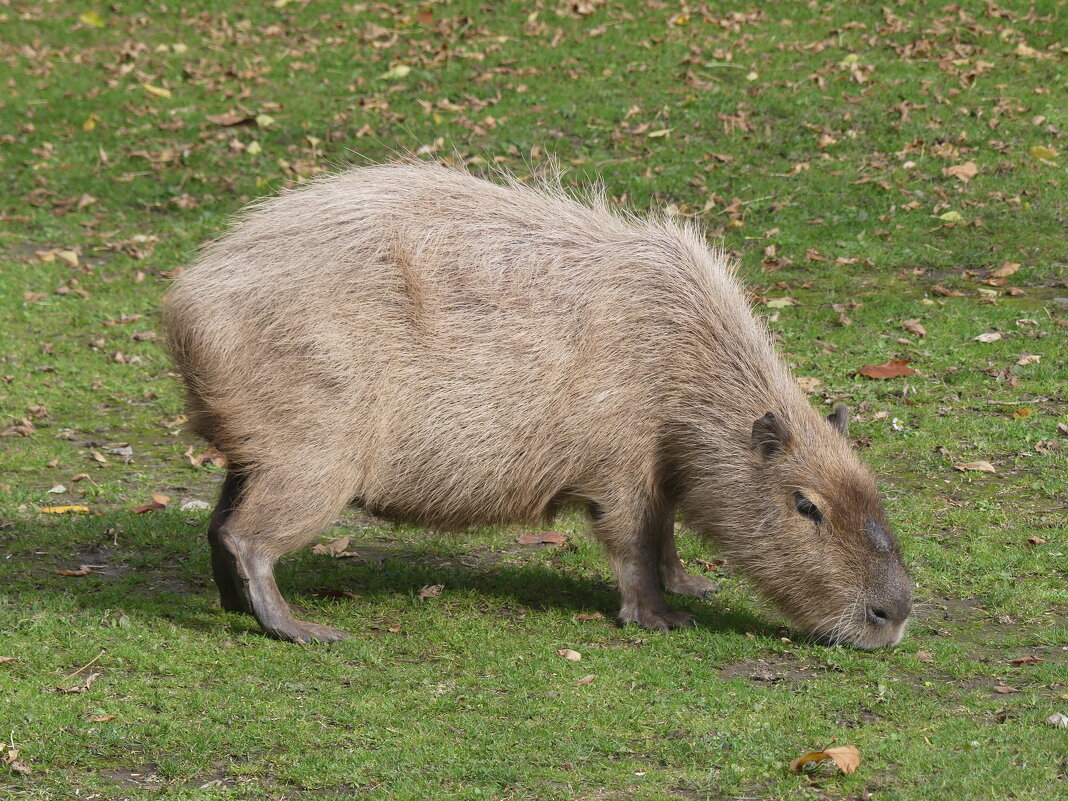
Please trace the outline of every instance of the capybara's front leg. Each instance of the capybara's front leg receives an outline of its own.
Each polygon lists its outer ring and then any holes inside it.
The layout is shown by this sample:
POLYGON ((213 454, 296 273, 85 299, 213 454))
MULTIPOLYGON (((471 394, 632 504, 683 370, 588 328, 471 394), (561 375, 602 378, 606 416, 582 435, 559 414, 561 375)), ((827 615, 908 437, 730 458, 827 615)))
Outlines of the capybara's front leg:
POLYGON ((608 513, 596 523, 595 532, 600 540, 605 543, 619 588, 621 599, 619 618, 622 623, 635 623, 647 629, 665 631, 675 628, 694 626, 691 615, 673 611, 666 601, 658 570, 659 564, 658 544, 656 534, 663 523, 663 513, 656 510, 629 524, 625 522, 614 522, 612 513, 608 513))

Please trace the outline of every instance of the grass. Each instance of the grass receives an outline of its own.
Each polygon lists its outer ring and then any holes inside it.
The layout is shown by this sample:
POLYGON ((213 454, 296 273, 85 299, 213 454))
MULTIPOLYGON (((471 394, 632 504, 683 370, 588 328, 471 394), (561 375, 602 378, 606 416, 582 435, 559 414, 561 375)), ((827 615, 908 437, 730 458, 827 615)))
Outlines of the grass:
MULTIPOLYGON (((1065 732, 1043 722, 1068 708, 1065 431, 1068 162, 1066 13, 1058 2, 988 4, 746 3, 554 3, 126 2, 0 2, 0 432, 0 464, 0 657, 0 734, 30 775, 0 765, 4 798, 338 799, 343 798, 540 799, 1051 798, 1068 790, 1065 732), (665 636, 614 627, 615 598, 605 560, 571 517, 554 524, 571 539, 562 549, 517 546, 514 528, 447 537, 350 514, 330 536, 349 536, 362 561, 298 553, 279 571, 282 589, 312 617, 356 634, 338 646, 299 648, 264 639, 247 620, 217 609, 200 511, 178 509, 183 499, 211 500, 220 471, 188 463, 179 395, 158 341, 156 313, 168 280, 243 202, 339 166, 417 151, 527 173, 555 155, 577 187, 599 179, 619 203, 694 217, 736 254, 759 302, 790 296, 802 305, 763 307, 798 375, 815 379, 814 403, 847 402, 860 416, 852 431, 878 474, 917 584, 917 617, 899 648, 874 654, 805 644, 726 567, 716 599, 676 601, 700 626, 665 636), (863 761, 856 775, 788 773, 791 759, 830 743, 858 745, 863 761), (853 371, 894 358, 910 359, 917 376, 872 382, 853 371), (83 693, 50 689, 101 653, 68 687, 100 674, 83 693), (164 512, 133 514, 154 491, 175 499, 164 512), (85 503, 90 515, 43 515, 42 506, 85 503), (983 283, 1006 263, 1020 265, 1000 286, 983 283), (978 171, 966 181, 945 171, 971 162, 978 171), (80 578, 55 573, 84 564, 100 566, 80 578), (207 119, 231 111, 244 123, 229 127, 207 119), (444 584, 441 596, 419 600, 425 585, 444 584), (566 646, 584 654, 576 664, 556 656, 566 646), (994 474, 952 467, 990 461, 994 474), (924 338, 902 327, 919 320, 924 338)), ((686 534, 680 546, 689 563, 711 555, 686 534)))

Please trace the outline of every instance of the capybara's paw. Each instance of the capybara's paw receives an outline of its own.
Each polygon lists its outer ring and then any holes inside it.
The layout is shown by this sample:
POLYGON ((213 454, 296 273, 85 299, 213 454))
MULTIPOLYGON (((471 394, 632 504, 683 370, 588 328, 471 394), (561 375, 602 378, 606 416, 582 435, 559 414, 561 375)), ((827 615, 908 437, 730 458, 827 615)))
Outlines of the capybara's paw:
POLYGON ((677 628, 691 627, 695 625, 692 616, 668 609, 656 611, 637 609, 622 609, 619 618, 622 624, 633 623, 646 629, 665 632, 677 628))
POLYGON ((721 585, 713 580, 700 576, 693 575, 680 571, 670 578, 666 583, 666 590, 671 593, 706 598, 721 590, 721 585))
POLYGON ((349 633, 339 629, 306 621, 294 619, 284 625, 265 629, 267 634, 275 638, 301 644, 307 644, 313 642, 326 643, 339 641, 351 637, 349 633))

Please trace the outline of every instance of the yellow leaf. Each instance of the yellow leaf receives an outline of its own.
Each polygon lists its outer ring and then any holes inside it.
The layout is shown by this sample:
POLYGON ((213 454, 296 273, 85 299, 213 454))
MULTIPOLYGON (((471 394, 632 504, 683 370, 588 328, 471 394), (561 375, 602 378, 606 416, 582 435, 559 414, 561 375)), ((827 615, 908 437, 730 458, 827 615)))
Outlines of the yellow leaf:
POLYGON ((956 211, 948 211, 939 216, 942 221, 950 223, 959 223, 964 222, 964 218, 962 214, 956 211))
POLYGON ((1052 160, 1058 157, 1058 153, 1051 148, 1041 145, 1031 146, 1029 151, 1031 156, 1037 159, 1052 160))
POLYGON ((253 140, 247 147, 245 152, 250 155, 256 155, 260 153, 262 149, 258 141, 253 140))
POLYGON ((649 132, 647 135, 648 138, 661 138, 666 137, 672 132, 673 128, 666 128, 649 132))
POLYGON ((994 467, 989 461, 977 461, 973 462, 953 464, 954 469, 963 472, 976 472, 997 473, 994 467))
POLYGON ((771 298, 766 301, 766 306, 769 308, 779 309, 799 305, 797 301, 791 297, 787 297, 771 298))
POLYGON ((102 16, 98 13, 94 11, 87 11, 80 14, 79 19, 83 24, 94 27, 105 27, 106 23, 102 16))
POLYGON ((759 73, 755 71, 750 71, 745 76, 747 81, 756 81, 759 77, 759 73))
POLYGON ((1013 419, 1017 420, 1022 419, 1029 417, 1032 413, 1032 409, 1028 407, 1023 407, 1015 410, 1012 415, 1013 419))
POLYGON ((90 113, 83 123, 82 126, 83 130, 87 132, 94 130, 100 120, 95 113, 90 113))
POLYGON ((150 94, 163 98, 171 98, 172 94, 170 90, 163 87, 159 87, 148 83, 141 83, 142 87, 150 94))
POLYGON ((43 507, 39 510, 45 514, 89 513, 89 507, 82 505, 69 505, 67 506, 61 506, 43 507))
POLYGON ((78 266, 79 260, 77 252, 72 250, 59 250, 55 253, 56 257, 70 266, 78 266))
POLYGON ((393 79, 400 79, 409 75, 411 71, 411 67, 404 64, 397 64, 381 75, 380 78, 393 79))
POLYGON ((274 118, 266 114, 260 114, 255 117, 256 124, 262 128, 267 128, 273 125, 275 121, 274 118))

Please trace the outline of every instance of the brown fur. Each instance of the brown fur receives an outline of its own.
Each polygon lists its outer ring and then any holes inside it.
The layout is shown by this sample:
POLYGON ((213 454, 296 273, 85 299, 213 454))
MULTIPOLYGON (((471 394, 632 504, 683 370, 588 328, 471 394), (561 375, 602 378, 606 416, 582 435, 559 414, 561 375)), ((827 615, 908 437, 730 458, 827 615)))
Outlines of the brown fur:
POLYGON ((714 584, 681 570, 671 528, 677 510, 807 631, 870 648, 898 641, 909 611, 909 582, 885 523, 874 481, 838 430, 813 409, 775 352, 765 327, 753 317, 727 259, 692 228, 612 211, 599 197, 582 204, 553 187, 494 184, 439 165, 406 163, 355 169, 257 204, 173 286, 164 308, 172 354, 188 390, 191 427, 230 458, 232 475, 212 522, 213 553, 224 606, 254 613, 271 634, 290 639, 336 639, 344 633, 292 619, 273 585, 273 563, 322 531, 349 501, 392 519, 446 527, 542 520, 570 501, 590 505, 593 534, 606 545, 622 593, 621 618, 657 629, 689 624, 688 617, 669 610, 662 592, 707 593, 714 584), (819 526, 797 512, 795 491, 815 502, 824 518, 819 526), (888 620, 872 622, 871 608, 887 611, 888 620))

